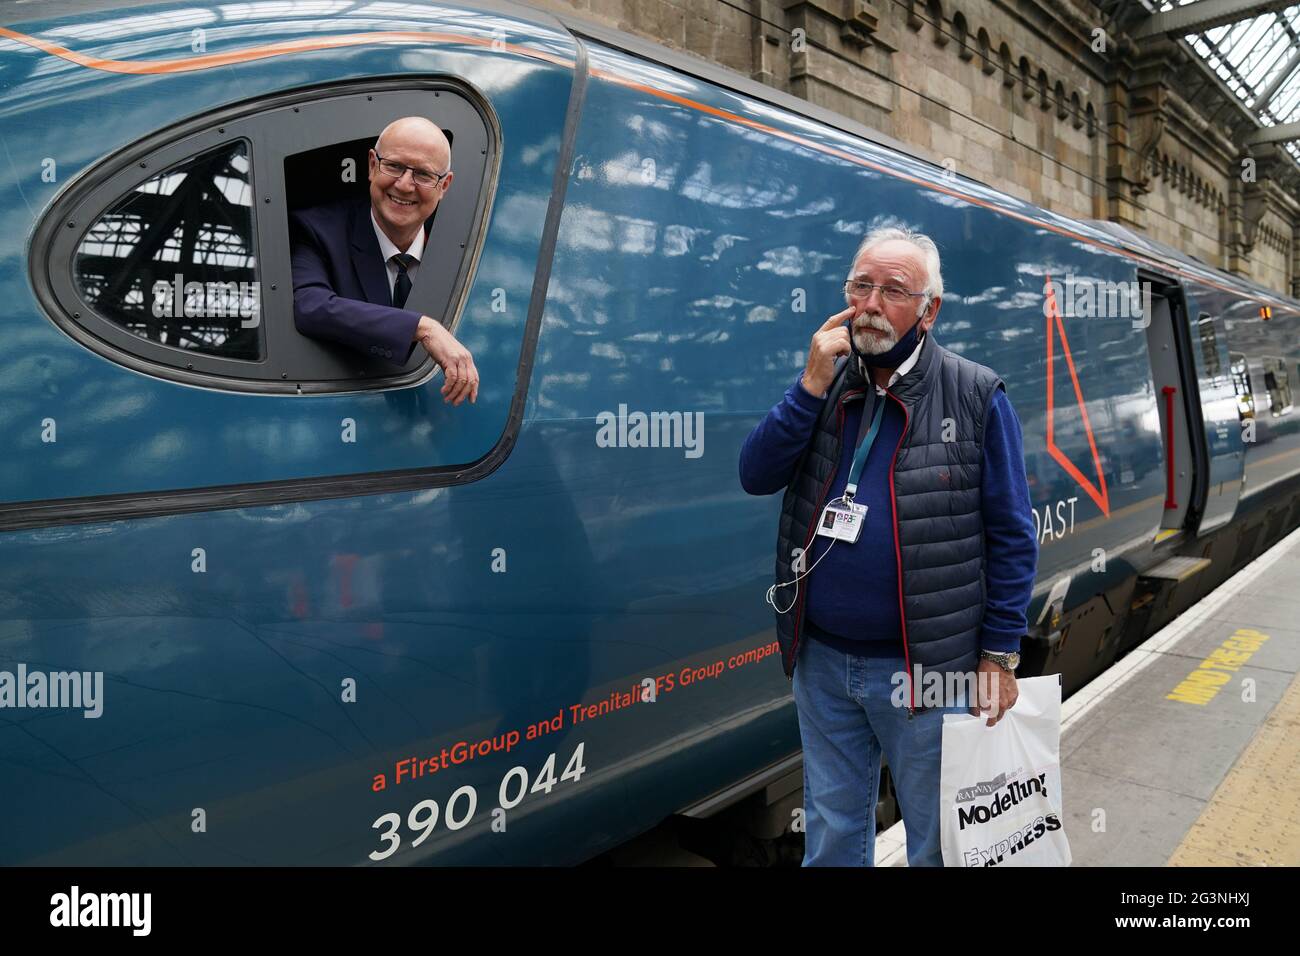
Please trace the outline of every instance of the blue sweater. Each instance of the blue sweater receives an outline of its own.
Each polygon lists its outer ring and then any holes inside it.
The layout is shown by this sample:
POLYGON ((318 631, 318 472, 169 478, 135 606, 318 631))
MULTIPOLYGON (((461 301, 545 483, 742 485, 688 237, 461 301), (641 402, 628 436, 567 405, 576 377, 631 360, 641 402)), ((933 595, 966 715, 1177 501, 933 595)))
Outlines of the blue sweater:
MULTIPOLYGON (((886 403, 880 428, 866 460, 855 501, 869 508, 858 542, 851 544, 816 535, 804 567, 809 568, 825 555, 803 582, 807 587, 804 621, 807 635, 847 652, 865 656, 903 656, 892 504, 888 479, 894 451, 902 432, 905 416, 895 400, 878 395, 886 403)), ((1025 613, 1031 595, 1038 555, 1024 464, 1020 423, 1003 390, 996 390, 983 440, 981 492, 986 554, 986 602, 981 634, 981 648, 1000 652, 1017 651, 1027 629, 1025 613)), ((802 386, 802 374, 745 441, 740 454, 740 483, 749 494, 772 494, 787 487, 799 459, 811 439, 818 415, 827 399, 814 397, 802 386)), ((841 458, 824 504, 844 493, 866 402, 862 398, 845 403, 841 458)), ((778 603, 784 605, 793 597, 793 587, 777 589, 778 603)))

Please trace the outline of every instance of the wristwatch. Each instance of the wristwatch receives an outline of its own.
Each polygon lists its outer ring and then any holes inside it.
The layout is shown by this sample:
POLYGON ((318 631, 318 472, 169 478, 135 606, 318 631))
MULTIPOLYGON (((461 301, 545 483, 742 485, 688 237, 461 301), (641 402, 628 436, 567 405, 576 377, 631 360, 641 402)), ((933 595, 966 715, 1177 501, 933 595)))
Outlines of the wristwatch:
POLYGON ((1020 654, 1015 652, 1002 653, 985 650, 980 650, 980 658, 991 661, 1010 673, 1014 673, 1020 661, 1020 654))

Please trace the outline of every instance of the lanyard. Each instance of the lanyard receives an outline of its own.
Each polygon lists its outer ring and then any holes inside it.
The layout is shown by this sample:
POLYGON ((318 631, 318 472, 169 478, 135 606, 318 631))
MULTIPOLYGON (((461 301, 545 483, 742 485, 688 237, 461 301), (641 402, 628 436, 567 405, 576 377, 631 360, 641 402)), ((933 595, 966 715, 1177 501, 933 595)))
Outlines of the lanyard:
POLYGON ((879 430, 886 401, 886 396, 878 395, 876 410, 865 439, 862 441, 862 432, 867 423, 865 412, 865 406, 859 431, 860 444, 853 459, 850 469, 849 480, 845 492, 845 497, 851 500, 855 494, 870 449, 879 430))

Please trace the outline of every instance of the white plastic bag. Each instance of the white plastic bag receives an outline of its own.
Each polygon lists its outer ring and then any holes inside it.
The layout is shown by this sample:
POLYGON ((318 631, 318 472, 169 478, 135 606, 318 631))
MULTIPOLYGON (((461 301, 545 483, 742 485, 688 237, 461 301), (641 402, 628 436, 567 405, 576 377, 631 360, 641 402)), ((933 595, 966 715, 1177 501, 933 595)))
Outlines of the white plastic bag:
POLYGON ((942 852, 945 866, 1068 866, 1072 858, 1063 826, 1059 755, 1061 688, 1059 674, 1017 680, 1019 695, 1015 705, 992 727, 985 726, 987 718, 966 714, 943 715, 940 795, 942 852))

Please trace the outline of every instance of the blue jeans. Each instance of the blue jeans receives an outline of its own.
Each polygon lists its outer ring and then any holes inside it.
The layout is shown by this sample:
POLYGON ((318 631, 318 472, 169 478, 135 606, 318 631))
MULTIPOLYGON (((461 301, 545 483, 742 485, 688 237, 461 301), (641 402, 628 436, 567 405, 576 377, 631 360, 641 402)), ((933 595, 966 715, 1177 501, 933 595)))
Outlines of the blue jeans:
MULTIPOLYGON (((941 732, 944 713, 967 713, 966 706, 919 709, 909 721, 904 677, 902 708, 892 705, 893 675, 906 673, 904 656, 875 658, 847 655, 815 639, 804 638, 792 680, 803 750, 805 833, 804 866, 874 866, 875 822, 882 754, 889 767, 905 828, 909 866, 942 866, 939 808, 941 732)), ((915 688, 919 702, 922 687, 915 688)))

